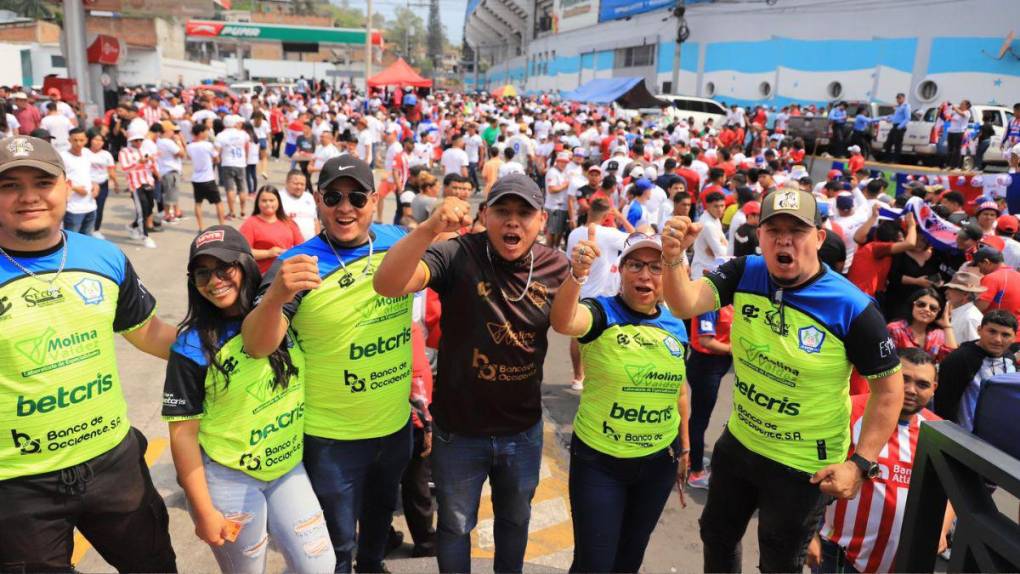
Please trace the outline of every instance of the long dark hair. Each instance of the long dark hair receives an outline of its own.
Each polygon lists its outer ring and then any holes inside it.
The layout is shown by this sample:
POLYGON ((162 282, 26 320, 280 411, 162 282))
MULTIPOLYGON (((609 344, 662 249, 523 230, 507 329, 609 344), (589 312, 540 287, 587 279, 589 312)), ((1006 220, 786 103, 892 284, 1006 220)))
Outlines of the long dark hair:
POLYGON ((938 328, 936 324, 945 307, 945 301, 939 291, 931 287, 925 287, 916 290, 908 297, 908 315, 906 319, 908 326, 915 321, 913 313, 915 302, 923 297, 930 297, 936 300, 940 307, 939 311, 935 313, 936 319, 926 326, 926 332, 938 328))
POLYGON ((276 214, 277 219, 285 222, 289 221, 289 217, 283 207, 281 195, 276 187, 270 184, 266 184, 259 188, 256 193, 253 201, 254 205, 252 215, 254 216, 260 214, 260 208, 258 204, 260 196, 264 193, 270 193, 276 196, 278 203, 276 214))
MULTIPOLYGON (((224 389, 228 387, 231 375, 217 357, 221 339, 227 324, 221 310, 203 296, 193 282, 188 280, 188 307, 187 314, 178 326, 178 336, 188 330, 195 330, 198 334, 203 354, 209 364, 215 369, 214 378, 222 377, 224 389)), ((240 316, 242 319, 252 310, 255 297, 261 281, 261 274, 253 257, 248 254, 242 254, 237 264, 243 273, 238 296, 240 316)), ((272 389, 282 388, 286 389, 292 376, 297 374, 298 370, 292 362, 288 348, 288 336, 278 346, 268 357, 273 373, 272 389)))

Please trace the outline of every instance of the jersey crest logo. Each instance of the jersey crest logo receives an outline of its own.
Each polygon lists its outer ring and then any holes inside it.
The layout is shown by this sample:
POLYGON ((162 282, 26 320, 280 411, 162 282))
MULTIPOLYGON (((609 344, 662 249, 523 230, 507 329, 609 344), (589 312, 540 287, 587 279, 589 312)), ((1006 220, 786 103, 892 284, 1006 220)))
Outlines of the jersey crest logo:
POLYGON ((543 283, 537 282, 533 282, 527 292, 527 296, 536 307, 542 308, 548 303, 548 289, 543 283))
POLYGON ((25 138, 16 138, 7 145, 7 149, 8 153, 15 157, 28 157, 34 150, 32 143, 25 138))
POLYGON ((489 297, 491 293, 491 287, 489 283, 485 281, 480 281, 477 285, 477 292, 479 297, 484 299, 489 297))
POLYGON ((799 348, 805 352, 811 354, 819 352, 825 340, 826 334, 815 326, 809 326, 798 329, 799 348))
POLYGON ((74 285, 74 290, 86 305, 98 305, 104 301, 104 297, 102 284, 98 280, 90 278, 83 278, 74 285))
POLYGON ((682 354, 682 347, 681 343, 677 339, 677 338, 671 335, 667 335, 663 340, 665 346, 672 356, 676 357, 680 357, 682 354))

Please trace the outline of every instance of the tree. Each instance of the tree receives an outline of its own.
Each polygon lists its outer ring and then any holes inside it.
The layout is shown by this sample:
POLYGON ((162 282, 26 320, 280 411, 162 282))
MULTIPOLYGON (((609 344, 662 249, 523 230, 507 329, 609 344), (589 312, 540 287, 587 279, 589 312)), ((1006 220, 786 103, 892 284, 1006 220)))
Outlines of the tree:
POLYGON ((428 53, 434 67, 439 68, 442 60, 445 37, 445 31, 440 18, 439 7, 439 0, 430 0, 428 28, 428 53))
POLYGON ((420 66, 423 59, 423 50, 426 40, 426 32, 424 20, 404 5, 395 9, 393 20, 387 22, 384 32, 384 36, 386 43, 399 53, 413 66, 420 66))
POLYGON ((53 18, 53 12, 47 2, 40 0, 0 0, 0 9, 9 10, 25 18, 38 19, 43 19, 47 20, 53 18))

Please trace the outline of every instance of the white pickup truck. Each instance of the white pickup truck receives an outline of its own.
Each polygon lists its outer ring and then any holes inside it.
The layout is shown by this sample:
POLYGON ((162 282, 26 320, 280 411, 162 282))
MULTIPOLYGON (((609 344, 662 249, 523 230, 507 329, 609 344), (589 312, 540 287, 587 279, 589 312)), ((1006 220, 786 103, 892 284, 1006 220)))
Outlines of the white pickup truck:
MULTIPOLYGON (((945 152, 944 135, 941 129, 936 131, 939 108, 933 106, 925 109, 923 113, 915 110, 904 134, 902 152, 903 157, 915 157, 920 164, 938 165, 943 163, 945 152)), ((987 117, 990 121, 996 133, 992 137, 992 143, 984 155, 984 163, 989 164, 1006 164, 998 145, 1013 115, 1009 108, 989 105, 973 105, 971 109, 972 118, 971 127, 980 126, 987 117)), ((879 158, 892 124, 888 120, 882 120, 872 124, 872 150, 879 158)), ((870 103, 866 105, 866 114, 870 117, 882 117, 891 115, 894 107, 886 104, 870 103)), ((976 152, 976 141, 968 148, 970 155, 976 152)))

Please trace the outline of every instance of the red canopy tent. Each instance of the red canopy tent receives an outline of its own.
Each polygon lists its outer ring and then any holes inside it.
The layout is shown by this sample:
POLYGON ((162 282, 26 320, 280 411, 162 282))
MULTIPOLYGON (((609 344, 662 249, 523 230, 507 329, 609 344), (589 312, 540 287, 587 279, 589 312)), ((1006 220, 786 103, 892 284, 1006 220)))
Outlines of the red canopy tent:
POLYGON ((387 86, 408 87, 419 87, 432 88, 432 81, 423 77, 416 72, 403 58, 400 58, 377 75, 368 79, 368 87, 383 87, 387 86))

